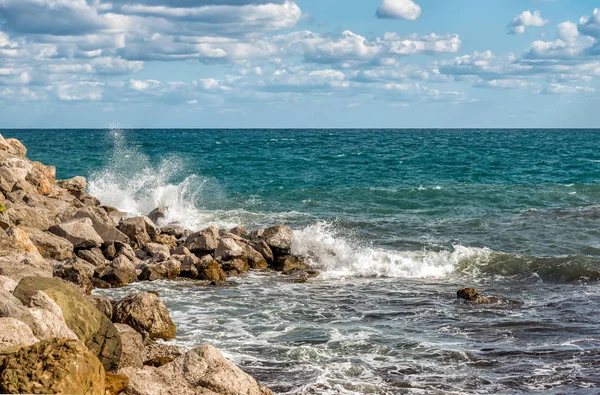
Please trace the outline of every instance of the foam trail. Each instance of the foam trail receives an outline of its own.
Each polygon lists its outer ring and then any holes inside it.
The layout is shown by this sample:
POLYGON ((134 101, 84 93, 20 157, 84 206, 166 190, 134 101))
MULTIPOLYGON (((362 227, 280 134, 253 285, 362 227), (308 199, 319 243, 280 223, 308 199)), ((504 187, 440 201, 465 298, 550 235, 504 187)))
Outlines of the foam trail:
POLYGON ((355 246, 343 238, 336 236, 331 226, 324 222, 320 222, 294 233, 293 244, 292 248, 294 253, 311 257, 313 265, 322 270, 321 278, 376 277, 409 278, 445 277, 454 271, 459 262, 466 260, 486 260, 492 252, 488 249, 474 248, 455 245, 453 251, 396 251, 367 247, 355 246))

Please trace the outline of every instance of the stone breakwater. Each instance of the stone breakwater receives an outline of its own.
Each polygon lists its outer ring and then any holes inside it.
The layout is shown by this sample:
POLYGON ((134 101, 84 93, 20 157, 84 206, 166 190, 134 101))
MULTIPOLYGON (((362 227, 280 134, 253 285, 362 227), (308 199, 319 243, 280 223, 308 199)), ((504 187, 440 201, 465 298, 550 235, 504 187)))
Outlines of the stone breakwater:
POLYGON ((113 207, 104 206, 95 198, 86 193, 86 180, 82 177, 56 181, 56 168, 28 160, 26 147, 16 139, 5 139, 0 134, 0 393, 163 394, 269 394, 273 393, 225 358, 212 346, 206 345, 184 352, 177 347, 155 341, 174 339, 176 328, 159 296, 153 293, 131 294, 119 301, 91 295, 92 289, 122 287, 135 281, 173 280, 180 277, 198 281, 198 285, 219 286, 229 278, 251 270, 277 271, 286 274, 293 281, 303 282, 319 273, 310 268, 305 257, 291 255, 292 229, 282 225, 250 232, 240 227, 228 230, 212 227, 193 233, 175 224, 159 226, 167 208, 158 208, 147 216, 131 217, 113 207))

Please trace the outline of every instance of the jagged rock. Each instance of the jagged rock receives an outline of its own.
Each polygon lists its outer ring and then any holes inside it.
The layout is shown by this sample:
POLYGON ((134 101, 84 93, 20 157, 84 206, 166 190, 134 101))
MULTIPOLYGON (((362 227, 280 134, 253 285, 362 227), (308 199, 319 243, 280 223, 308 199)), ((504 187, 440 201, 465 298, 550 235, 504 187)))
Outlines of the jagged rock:
POLYGON ((264 269, 268 267, 267 261, 263 255, 249 245, 245 243, 240 241, 235 242, 242 248, 243 252, 243 256, 247 261, 251 269, 264 269))
POLYGON ((67 325, 87 347, 91 351, 98 357, 103 365, 109 370, 117 366, 120 360, 121 348, 120 338, 112 322, 90 303, 73 285, 56 278, 32 277, 25 277, 19 283, 13 295, 27 305, 31 297, 38 291, 42 291, 55 301, 62 311, 67 325))
POLYGON ((90 250, 81 250, 77 251, 76 256, 96 267, 100 267, 104 266, 108 264, 108 262, 105 258, 102 252, 99 248, 94 248, 90 250))
POLYGON ((11 227, 6 230, 6 234, 12 239, 12 250, 16 252, 20 252, 32 254, 32 255, 37 257, 42 258, 41 255, 27 233, 20 229, 15 227, 11 227))
POLYGON ((155 209, 150 213, 149 213, 147 217, 155 224, 157 224, 160 220, 165 218, 167 211, 168 213, 168 208, 160 207, 155 209))
POLYGON ((25 158, 27 153, 27 149, 26 148, 19 140, 13 138, 9 138, 4 141, 12 148, 8 151, 18 156, 25 158))
POLYGON ((151 339, 157 339, 170 340, 175 336, 176 328, 169 315, 164 303, 160 300, 156 294, 144 292, 129 295, 116 304, 114 311, 114 322, 126 324, 138 331, 147 331, 151 339))
POLYGON ((245 238, 248 234, 245 228, 241 226, 236 226, 229 231, 229 233, 245 238))
POLYGON ((281 225, 278 225, 265 229, 260 236, 260 239, 266 242, 276 255, 286 255, 291 252, 293 231, 289 227, 281 225))
POLYGON ((272 391, 262 386, 253 378, 244 372, 227 359, 215 348, 209 345, 204 345, 188 352, 172 362, 158 368, 152 368, 147 366, 142 369, 130 367, 119 370, 131 379, 127 394, 193 395, 205 395, 212 394, 235 395, 239 394, 250 395, 272 395, 272 391))
POLYGON ((307 270, 308 266, 302 257, 293 255, 279 256, 271 266, 275 270, 283 272, 284 274, 288 274, 300 270, 307 270))
POLYGON ((105 395, 116 395, 120 393, 128 387, 129 383, 129 378, 125 375, 118 374, 114 374, 106 371, 105 382, 105 395))
POLYGON ((201 231, 188 236, 184 244, 184 246, 190 250, 191 252, 198 253, 213 251, 218 247, 219 243, 219 234, 217 229, 213 225, 201 231))
POLYGON ((200 261, 200 259, 194 255, 190 254, 189 255, 185 255, 182 261, 181 265, 180 276, 189 278, 194 279, 198 277, 199 273, 197 267, 200 261))
POLYGON ((91 281, 94 287, 100 289, 107 289, 112 288, 111 284, 98 278, 92 278, 91 281))
POLYGON ((158 232, 156 227, 152 221, 146 217, 135 217, 133 218, 129 218, 122 220, 118 227, 120 231, 129 237, 136 245, 141 247, 152 241, 152 237, 156 236, 158 232))
POLYGON ((128 325, 124 324, 116 323, 115 326, 121 338, 122 348, 121 360, 118 368, 122 368, 130 366, 141 368, 144 362, 147 358, 146 351, 142 337, 138 332, 128 325))
POLYGON ((114 223, 103 209, 96 207, 85 207, 78 210, 75 215, 75 218, 89 218, 92 222, 94 229, 102 239, 104 243, 117 241, 119 242, 126 243, 130 240, 124 233, 117 229, 114 223))
POLYGON ((162 244, 156 243, 149 243, 145 245, 144 250, 150 254, 150 256, 154 257, 160 254, 165 257, 170 257, 170 248, 167 246, 162 244))
POLYGON ((80 218, 68 221, 67 221, 49 228, 50 232, 56 235, 64 238, 71 242, 75 248, 87 248, 98 247, 102 245, 103 241, 94 228, 92 222, 89 218, 80 218))
POLYGON ((40 229, 41 230, 48 230, 50 226, 56 222, 55 216, 48 210, 42 207, 30 207, 26 205, 12 205, 8 207, 5 216, 10 224, 23 227, 40 229))
POLYGON ((177 240, 175 236, 164 234, 157 234, 153 239, 154 242, 169 247, 169 249, 177 247, 177 240))
POLYGON ((33 228, 22 228, 27 234, 42 256, 47 259, 65 260, 73 257, 73 253, 74 247, 72 243, 66 239, 58 236, 52 233, 33 228))
POLYGON ((92 207, 97 207, 101 205, 101 204, 100 200, 88 194, 84 194, 81 200, 85 206, 92 207))
POLYGON ((177 346, 169 344, 162 343, 158 343, 148 338, 144 342, 146 357, 144 361, 144 365, 159 367, 157 365, 161 366, 165 364, 164 362, 168 360, 172 361, 185 353, 177 346))
POLYGON ((101 312, 108 318, 112 320, 113 310, 113 305, 110 299, 102 296, 96 295, 89 295, 88 300, 101 312))
POLYGON ((18 319, 10 317, 2 317, 0 320, 0 348, 9 347, 19 345, 28 346, 37 342, 38 340, 34 335, 30 327, 18 319))
POLYGON ((198 278, 209 281, 213 282, 218 283, 222 282, 226 280, 226 276, 224 271, 220 264, 210 255, 206 255, 201 257, 199 262, 195 265, 198 271, 198 278))
POLYGON ((121 211, 116 208, 109 206, 100 206, 107 214, 109 218, 113 221, 115 225, 117 225, 123 220, 127 218, 127 214, 121 211))
POLYGON ((42 341, 21 349, 5 358, 2 371, 0 375, 0 392, 9 393, 29 393, 105 395, 105 370, 94 354, 87 350, 84 344, 78 340, 52 339, 46 341, 42 341))
POLYGON ((80 199, 84 196, 87 183, 86 178, 79 176, 69 179, 65 180, 57 181, 57 184, 61 187, 67 190, 70 194, 74 196, 78 199, 80 199))
POLYGON ((222 262, 221 265, 224 271, 229 275, 237 275, 249 271, 250 269, 248 262, 244 257, 235 258, 227 261, 222 262))
POLYGON ((191 251, 187 248, 184 246, 182 245, 170 250, 170 252, 172 256, 175 255, 184 255, 182 256, 190 255, 191 253, 191 251))
POLYGON ((266 242, 262 241, 263 240, 259 240, 251 243, 251 247, 262 255, 268 264, 271 264, 274 260, 274 255, 271 249, 266 242))
POLYGON ((6 276, 0 275, 0 290, 12 293, 16 287, 18 283, 14 280, 6 276))
POLYGON ((143 265, 141 269, 142 271, 139 277, 140 280, 153 281, 163 279, 174 279, 180 274, 181 270, 181 263, 175 259, 167 259, 152 263, 147 263, 143 265))
MULTIPOLYGON (((54 270, 53 275, 55 277, 61 278, 72 283, 76 285, 86 294, 90 294, 93 287, 90 278, 93 278, 89 274, 89 269, 82 264, 77 262, 73 263, 67 264, 60 264, 56 266, 54 270)), ((93 274, 93 268, 92 271, 93 274)))
POLYGON ((185 238, 191 235, 192 233, 191 231, 187 230, 178 224, 174 223, 165 226, 160 229, 162 235, 163 234, 174 236, 177 239, 185 238))
POLYGON ((236 240, 229 238, 224 238, 226 239, 221 239, 215 251, 214 256, 218 261, 225 261, 244 256, 243 255, 243 250, 236 242, 236 240))
POLYGON ((145 251, 141 249, 136 249, 135 252, 135 257, 143 261, 152 258, 150 254, 145 251))
POLYGON ((134 281, 138 278, 134 264, 129 259, 123 255, 120 255, 111 262, 108 266, 97 268, 95 272, 95 277, 99 278, 115 287, 123 287, 134 281))

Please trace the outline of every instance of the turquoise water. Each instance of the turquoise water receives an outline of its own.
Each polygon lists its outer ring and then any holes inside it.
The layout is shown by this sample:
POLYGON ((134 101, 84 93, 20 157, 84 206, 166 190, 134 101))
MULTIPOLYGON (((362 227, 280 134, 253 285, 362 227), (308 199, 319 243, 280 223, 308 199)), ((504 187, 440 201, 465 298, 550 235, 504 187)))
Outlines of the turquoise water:
POLYGON ((573 392, 592 393, 600 381, 597 357, 600 353, 600 318, 594 313, 600 299, 600 226, 600 130, 108 130, 5 130, 3 136, 19 138, 29 149, 29 158, 58 166, 58 177, 88 176, 90 192, 106 203, 135 214, 146 214, 159 205, 170 207, 167 219, 197 230, 207 225, 256 227, 284 222, 295 228, 294 251, 313 254, 314 262, 324 273, 314 284, 289 284, 284 277, 251 275, 239 279, 237 288, 208 289, 178 284, 136 284, 132 288, 158 287, 177 321, 179 343, 188 347, 210 341, 280 393, 424 393, 453 391, 471 393, 573 392), (472 284, 490 293, 523 301, 522 307, 467 307, 453 303, 455 289, 472 284))

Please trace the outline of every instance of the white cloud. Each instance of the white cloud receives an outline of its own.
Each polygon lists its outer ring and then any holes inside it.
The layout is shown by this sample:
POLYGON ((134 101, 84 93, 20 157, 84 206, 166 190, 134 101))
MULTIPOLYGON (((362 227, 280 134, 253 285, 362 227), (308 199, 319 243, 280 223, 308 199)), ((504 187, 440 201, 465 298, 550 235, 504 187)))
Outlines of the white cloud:
POLYGON ((376 17, 384 19, 399 19, 416 20, 421 14, 421 10, 420 6, 411 0, 383 0, 376 12, 376 17))
POLYGON ((516 16, 513 20, 508 26, 509 28, 509 32, 513 34, 522 34, 525 32, 525 28, 529 26, 540 27, 544 26, 549 23, 549 20, 543 19, 541 16, 540 11, 535 11, 532 13, 531 11, 527 10, 516 16))
POLYGON ((579 32, 577 24, 568 21, 558 24, 558 35, 561 40, 570 42, 575 40, 579 36, 579 32))
POLYGON ((587 93, 594 93, 596 89, 582 86, 572 86, 557 84, 554 83, 549 85, 549 86, 542 90, 542 93, 549 94, 566 94, 587 93))

